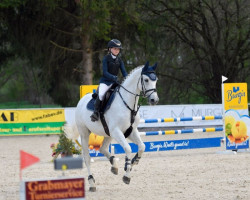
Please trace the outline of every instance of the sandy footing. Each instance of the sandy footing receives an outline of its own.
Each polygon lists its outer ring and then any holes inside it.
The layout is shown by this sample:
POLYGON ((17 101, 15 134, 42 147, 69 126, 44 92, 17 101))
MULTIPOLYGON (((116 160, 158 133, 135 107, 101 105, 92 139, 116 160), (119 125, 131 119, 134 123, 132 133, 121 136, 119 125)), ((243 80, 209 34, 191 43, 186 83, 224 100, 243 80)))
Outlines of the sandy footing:
MULTIPOLYGON (((219 148, 171 151, 163 152, 145 153, 139 164, 133 167, 131 181, 128 186, 121 181, 124 174, 124 155, 116 155, 119 159, 119 175, 113 175, 110 171, 110 162, 99 158, 95 158, 92 164, 92 170, 96 181, 97 191, 94 193, 88 191, 89 184, 86 179, 85 185, 86 187, 86 200, 151 200, 168 199, 179 200, 183 199, 202 200, 219 199, 236 200, 240 199, 245 200, 250 200, 250 153, 224 154, 217 153, 223 151, 223 147, 219 148)), ((58 136, 18 136, 14 137, 0 137, 0 156, 1 160, 0 165, 0 200, 15 200, 19 199, 20 183, 20 175, 19 170, 20 164, 19 155, 19 151, 23 150, 39 157, 41 161, 34 165, 23 170, 22 176, 24 180, 31 180, 51 178, 56 178, 62 175, 62 171, 54 171, 54 166, 52 162, 50 144, 58 141, 58 136)), ((66 177, 88 176, 85 166, 82 170, 69 170, 65 172, 66 177)), ((170 140, 175 138, 171 136, 164 136, 165 138, 159 136, 155 136, 151 138, 145 138, 142 140, 170 140)), ((195 135, 190 135, 182 137, 195 137, 195 135)), ((207 135, 201 136, 206 137, 207 135)))

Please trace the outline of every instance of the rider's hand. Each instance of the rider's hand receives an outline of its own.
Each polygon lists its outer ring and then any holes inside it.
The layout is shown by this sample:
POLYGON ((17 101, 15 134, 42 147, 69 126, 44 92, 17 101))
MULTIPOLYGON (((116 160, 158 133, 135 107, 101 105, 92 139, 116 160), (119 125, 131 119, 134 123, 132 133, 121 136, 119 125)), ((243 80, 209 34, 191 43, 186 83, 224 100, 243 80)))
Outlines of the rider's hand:
POLYGON ((120 85, 120 82, 117 78, 116 83, 116 84, 120 85))
POLYGON ((114 76, 114 80, 112 81, 117 82, 118 81, 118 77, 116 76, 114 76))

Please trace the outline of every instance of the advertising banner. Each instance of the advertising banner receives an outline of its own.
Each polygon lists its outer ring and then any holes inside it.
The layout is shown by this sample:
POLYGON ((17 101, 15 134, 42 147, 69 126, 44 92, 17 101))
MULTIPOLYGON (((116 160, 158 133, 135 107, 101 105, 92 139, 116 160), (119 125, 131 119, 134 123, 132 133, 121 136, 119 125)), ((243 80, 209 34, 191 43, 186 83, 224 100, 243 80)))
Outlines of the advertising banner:
MULTIPOLYGON (((223 114, 222 104, 191 104, 185 105, 165 105, 145 106, 141 106, 139 111, 141 119, 147 119, 168 118, 183 118, 187 117, 208 116, 222 116, 223 114)), ((198 126, 200 127, 205 126, 209 126, 213 127, 218 126, 222 126, 223 124, 222 120, 220 119, 218 120, 212 120, 186 121, 182 121, 163 123, 157 123, 139 124, 139 128, 144 127, 183 127, 194 126, 192 127, 198 126)))
MULTIPOLYGON (((216 137, 214 138, 204 138, 194 139, 174 140, 160 141, 144 142, 145 146, 145 152, 151 152, 166 151, 179 150, 190 149, 211 148, 220 147, 221 145, 221 141, 224 137, 216 137)), ((114 148, 114 153, 117 154, 121 154, 125 153, 125 152, 123 148, 120 144, 111 144, 114 148)), ((94 150, 89 150, 91 158, 92 157, 100 157, 104 156, 104 155, 100 153, 100 151, 93 149, 94 150)), ((137 145, 133 143, 129 143, 130 146, 133 154, 138 152, 138 147, 137 145)), ((111 153, 111 149, 109 146, 109 150, 111 153)))
POLYGON ((81 85, 80 88, 80 100, 85 94, 90 93, 95 93, 98 87, 98 85, 81 85))
POLYGON ((0 110, 0 136, 13 135, 26 135, 47 134, 58 134, 62 132, 62 127, 65 122, 65 118, 64 109, 39 109, 35 110, 0 110))
POLYGON ((59 200, 66 199, 71 199, 84 200, 85 198, 84 178, 61 178, 61 179, 39 180, 30 181, 26 181, 21 183, 20 199, 23 200, 42 200, 40 199, 52 200, 61 199, 59 200))
POLYGON ((224 83, 224 102, 225 120, 224 126, 226 142, 226 150, 230 150, 245 149, 249 148, 250 125, 250 119, 248 115, 248 102, 247 87, 247 83, 224 83))

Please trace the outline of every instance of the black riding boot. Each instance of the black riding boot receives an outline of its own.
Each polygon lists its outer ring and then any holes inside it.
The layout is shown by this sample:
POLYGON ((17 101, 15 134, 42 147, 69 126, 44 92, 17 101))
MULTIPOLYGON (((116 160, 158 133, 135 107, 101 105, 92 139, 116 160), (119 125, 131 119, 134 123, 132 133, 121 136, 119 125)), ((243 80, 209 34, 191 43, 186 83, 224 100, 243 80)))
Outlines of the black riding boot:
POLYGON ((90 116, 91 120, 91 121, 96 122, 94 121, 98 121, 99 117, 99 113, 102 101, 100 101, 99 97, 97 97, 95 102, 94 105, 94 111, 92 115, 90 116))

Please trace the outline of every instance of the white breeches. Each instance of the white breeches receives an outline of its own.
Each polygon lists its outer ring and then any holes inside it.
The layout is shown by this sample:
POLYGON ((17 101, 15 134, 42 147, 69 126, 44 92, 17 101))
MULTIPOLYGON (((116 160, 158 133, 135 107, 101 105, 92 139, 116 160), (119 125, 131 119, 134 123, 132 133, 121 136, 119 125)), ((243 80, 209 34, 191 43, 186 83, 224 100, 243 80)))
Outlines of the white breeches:
POLYGON ((99 98, 102 102, 104 98, 106 93, 111 87, 113 84, 109 85, 109 86, 103 83, 100 83, 99 88, 99 98))

